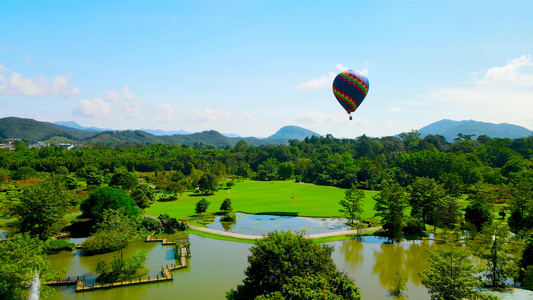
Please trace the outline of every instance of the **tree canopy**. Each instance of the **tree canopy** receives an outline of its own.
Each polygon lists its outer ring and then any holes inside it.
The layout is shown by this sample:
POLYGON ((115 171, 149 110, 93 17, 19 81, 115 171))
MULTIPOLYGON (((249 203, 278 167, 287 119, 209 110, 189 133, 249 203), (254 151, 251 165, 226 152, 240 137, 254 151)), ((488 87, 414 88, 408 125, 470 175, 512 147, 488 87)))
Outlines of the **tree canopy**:
POLYGON ((82 218, 89 218, 93 223, 97 223, 103 221, 105 210, 116 210, 122 208, 126 216, 135 216, 139 215, 139 210, 134 201, 124 190, 118 188, 108 187, 103 187, 96 190, 80 203, 80 209, 82 212, 82 218))
POLYGON ((268 234, 265 238, 256 240, 255 245, 250 249, 251 254, 248 258, 249 265, 245 271, 245 278, 242 285, 227 293, 227 299, 235 300, 242 299, 253 299, 259 296, 264 296, 256 299, 300 299, 289 296, 287 289, 291 287, 300 287, 300 294, 316 294, 315 288, 304 287, 299 281, 299 277, 315 286, 332 288, 339 293, 342 299, 359 299, 359 292, 353 283, 343 274, 336 271, 336 267, 331 258, 331 254, 334 249, 330 246, 316 243, 300 235, 296 235, 290 232, 279 232, 275 231, 268 234), (337 289, 342 286, 346 286, 343 291, 337 289))
POLYGON ((31 235, 39 238, 45 240, 61 230, 62 226, 60 223, 67 209, 72 203, 73 197, 69 190, 64 185, 59 176, 55 176, 44 181, 28 186, 25 190, 21 197, 20 202, 15 209, 16 212, 20 217, 18 224, 20 232, 27 232, 31 235))

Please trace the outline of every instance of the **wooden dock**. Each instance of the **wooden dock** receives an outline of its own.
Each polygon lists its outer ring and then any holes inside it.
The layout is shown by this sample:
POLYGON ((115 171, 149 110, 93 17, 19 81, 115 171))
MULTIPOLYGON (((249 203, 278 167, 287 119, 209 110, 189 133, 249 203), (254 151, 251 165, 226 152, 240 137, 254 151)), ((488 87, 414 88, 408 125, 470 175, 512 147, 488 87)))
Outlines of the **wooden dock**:
POLYGON ((146 242, 162 242, 162 245, 174 245, 176 244, 175 240, 174 242, 170 242, 163 238, 157 239, 155 239, 151 236, 153 235, 148 235, 145 241, 146 242))
MULTIPOLYGON (((150 276, 146 279, 142 279, 142 278, 125 280, 118 282, 99 284, 85 285, 85 276, 71 277, 70 276, 63 280, 59 279, 55 281, 44 282, 43 284, 52 286, 67 285, 76 285, 76 292, 89 291, 99 289, 104 289, 141 284, 173 280, 174 277, 170 271, 188 267, 187 266, 187 250, 183 245, 179 249, 180 256, 179 261, 180 263, 176 265, 172 264, 161 267, 161 275, 157 274, 155 278, 150 278, 150 276)), ((171 245, 176 243, 167 243, 171 245)))
POLYGON ((57 279, 59 280, 53 281, 43 282, 44 285, 58 286, 65 285, 72 285, 76 284, 80 281, 84 281, 85 280, 85 276, 70 277, 70 276, 63 280, 57 279))

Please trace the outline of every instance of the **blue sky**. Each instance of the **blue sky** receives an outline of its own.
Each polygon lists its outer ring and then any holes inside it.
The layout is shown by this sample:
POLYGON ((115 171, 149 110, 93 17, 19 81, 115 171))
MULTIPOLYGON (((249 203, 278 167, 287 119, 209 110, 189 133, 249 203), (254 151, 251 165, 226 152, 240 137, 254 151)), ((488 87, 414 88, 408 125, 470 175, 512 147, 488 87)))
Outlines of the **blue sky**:
POLYGON ((213 129, 225 133, 263 137, 269 136, 285 125, 296 125, 324 134, 331 133, 334 137, 385 136, 420 128, 441 119, 466 120, 517 124, 533 130, 533 1, 146 1, 0 1, 0 117, 15 116, 47 121, 74 121, 82 125, 118 129, 152 129, 198 131, 213 129), (331 84, 335 75, 346 68, 359 70, 368 74, 371 90, 351 121, 332 93, 331 84))

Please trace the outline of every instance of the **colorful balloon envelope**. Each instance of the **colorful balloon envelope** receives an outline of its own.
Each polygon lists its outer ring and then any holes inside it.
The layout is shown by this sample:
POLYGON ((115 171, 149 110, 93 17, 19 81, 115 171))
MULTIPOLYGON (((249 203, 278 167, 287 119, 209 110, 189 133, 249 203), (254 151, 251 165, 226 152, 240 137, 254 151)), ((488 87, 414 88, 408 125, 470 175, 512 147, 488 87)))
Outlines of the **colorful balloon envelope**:
POLYGON ((361 104, 367 95, 369 88, 369 82, 367 77, 361 72, 354 70, 347 70, 338 74, 334 80, 333 85, 333 92, 336 98, 343 108, 350 114, 356 110, 361 104))

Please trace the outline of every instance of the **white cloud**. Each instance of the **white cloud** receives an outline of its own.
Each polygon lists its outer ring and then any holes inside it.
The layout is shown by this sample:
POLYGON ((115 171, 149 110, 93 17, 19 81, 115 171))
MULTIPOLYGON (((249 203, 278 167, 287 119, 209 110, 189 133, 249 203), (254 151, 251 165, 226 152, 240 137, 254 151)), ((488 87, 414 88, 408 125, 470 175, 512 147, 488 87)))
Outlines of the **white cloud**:
POLYGON ((159 122, 165 123, 173 121, 176 116, 175 115, 175 111, 173 107, 167 104, 165 104, 157 107, 156 108, 155 120, 159 122))
POLYGON ((478 82, 483 85, 496 86, 525 87, 533 87, 533 62, 531 59, 530 55, 523 55, 518 58, 509 59, 506 65, 502 67, 494 67, 487 70, 484 77, 478 82))
POLYGON ((78 106, 73 112, 74 116, 75 115, 86 117, 100 117, 105 116, 109 114, 111 110, 111 106, 100 98, 93 98, 91 99, 84 99, 78 101, 78 106))
POLYGON ((521 57, 508 60, 507 64, 502 67, 494 67, 487 70, 481 80, 473 80, 470 87, 462 88, 446 88, 436 89, 422 95, 422 99, 430 102, 418 105, 419 113, 425 116, 431 115, 436 119, 444 118, 461 120, 470 119, 495 123, 510 123, 520 125, 533 130, 533 120, 530 115, 533 110, 533 63, 528 55, 522 55, 521 57))
POLYGON ((520 125, 533 130, 533 119, 531 119, 531 113, 533 110, 533 92, 521 91, 515 91, 507 89, 492 90, 490 89, 476 88, 459 88, 437 89, 423 96, 427 99, 431 100, 432 106, 425 106, 426 111, 425 114, 431 114, 439 116, 435 118, 471 119, 488 122, 499 123, 505 122, 520 125))
POLYGON ((55 94, 65 97, 80 93, 78 88, 71 89, 66 77, 62 76, 55 76, 51 83, 43 76, 41 75, 34 78, 24 78, 18 73, 14 72, 9 76, 0 76, 0 93, 2 94, 26 96, 43 96, 55 94))
POLYGON ((136 95, 134 93, 130 92, 129 87, 124 86, 122 93, 115 91, 110 91, 106 92, 106 96, 105 100, 109 102, 118 102, 122 100, 127 100, 131 101, 136 99, 136 95))
POLYGON ((1 64, 0 65, 0 73, 4 73, 9 71, 10 70, 1 64))
POLYGON ((405 111, 405 109, 398 107, 391 107, 386 110, 388 112, 396 113, 400 113, 405 111))
MULTIPOLYGON (((301 83, 294 87, 295 89, 300 90, 313 90, 325 88, 332 86, 333 81, 338 73, 349 69, 341 64, 336 64, 335 67, 339 72, 335 72, 331 71, 326 75, 321 75, 317 78, 301 83)), ((365 76, 368 72, 368 69, 363 69, 365 76)))

